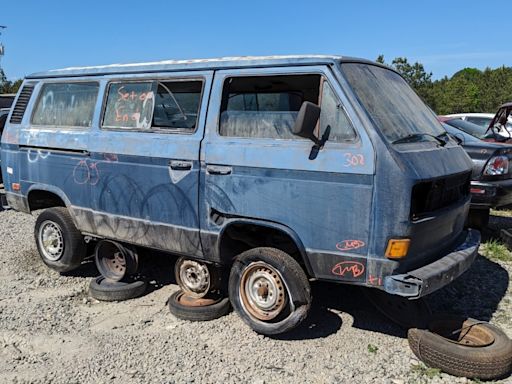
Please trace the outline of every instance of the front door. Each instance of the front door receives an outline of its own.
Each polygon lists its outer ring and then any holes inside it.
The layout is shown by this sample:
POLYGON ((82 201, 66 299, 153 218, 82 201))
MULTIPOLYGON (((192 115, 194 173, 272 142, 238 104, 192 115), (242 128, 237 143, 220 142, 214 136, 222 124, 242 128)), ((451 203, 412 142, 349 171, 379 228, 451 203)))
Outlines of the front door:
MULTIPOLYGON (((364 281, 365 275, 356 271, 346 271, 337 267, 343 260, 358 258, 365 264, 369 237, 374 163, 372 146, 364 130, 357 130, 353 112, 334 76, 327 67, 276 68, 224 71, 216 72, 202 153, 205 202, 201 207, 200 217, 204 243, 213 244, 215 237, 222 233, 224 222, 215 218, 222 216, 230 218, 239 217, 277 223, 286 226, 300 238, 310 258, 310 264, 316 277, 338 280, 364 281), (313 143, 290 133, 298 111, 303 101, 310 101, 321 106, 322 110, 316 133, 321 136, 329 125, 331 129, 329 140, 314 160, 308 159, 313 143)), ((211 247, 209 257, 218 259, 217 248, 211 247)))

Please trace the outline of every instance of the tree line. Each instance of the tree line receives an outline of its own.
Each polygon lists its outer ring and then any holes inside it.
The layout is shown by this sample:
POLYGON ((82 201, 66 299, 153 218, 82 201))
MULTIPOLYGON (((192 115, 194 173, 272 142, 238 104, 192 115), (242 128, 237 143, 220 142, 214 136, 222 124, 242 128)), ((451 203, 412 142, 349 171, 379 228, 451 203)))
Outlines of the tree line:
POLYGON ((408 82, 425 102, 439 115, 454 113, 471 112, 481 112, 494 113, 501 104, 512 100, 512 67, 503 66, 495 69, 487 68, 483 71, 473 68, 464 68, 450 77, 446 76, 438 80, 432 81, 432 73, 427 73, 421 63, 411 63, 404 57, 395 58, 390 64, 385 63, 384 56, 380 55, 375 61, 388 65, 398 71, 408 82))
MULTIPOLYGON (((438 114, 445 114, 467 112, 485 112, 494 113, 500 105, 508 101, 512 101, 512 67, 503 66, 495 69, 487 68, 483 71, 473 68, 464 68, 451 76, 432 81, 432 72, 427 73, 420 62, 410 63, 406 57, 397 57, 389 64, 385 62, 384 56, 380 55, 375 61, 388 65, 398 71, 408 82, 425 102, 438 114)), ((16 93, 23 80, 8 81, 4 72, 0 67, 0 93, 16 93)))

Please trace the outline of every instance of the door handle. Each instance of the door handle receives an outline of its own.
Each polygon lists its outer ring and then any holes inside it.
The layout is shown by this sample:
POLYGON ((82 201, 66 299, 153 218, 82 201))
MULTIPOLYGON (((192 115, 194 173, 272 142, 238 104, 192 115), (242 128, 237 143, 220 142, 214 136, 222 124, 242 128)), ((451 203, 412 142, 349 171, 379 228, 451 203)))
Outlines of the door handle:
POLYGON ((170 161, 169 165, 172 170, 180 170, 185 171, 183 170, 188 170, 192 169, 192 162, 188 161, 184 161, 175 160, 171 161, 170 161))
POLYGON ((220 166, 208 165, 206 169, 207 171, 207 173, 214 175, 227 175, 231 174, 232 170, 232 167, 226 166, 220 166))

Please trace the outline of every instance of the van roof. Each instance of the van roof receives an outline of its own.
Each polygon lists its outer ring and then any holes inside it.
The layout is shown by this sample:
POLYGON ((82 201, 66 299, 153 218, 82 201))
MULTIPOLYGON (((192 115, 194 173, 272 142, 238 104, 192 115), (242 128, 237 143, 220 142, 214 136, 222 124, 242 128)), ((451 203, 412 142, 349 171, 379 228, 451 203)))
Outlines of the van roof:
POLYGON ((375 63, 368 60, 356 58, 333 55, 297 55, 295 56, 257 56, 227 57, 204 59, 176 60, 167 60, 154 62, 104 65, 99 66, 77 67, 72 67, 35 73, 25 77, 29 79, 67 77, 90 76, 96 76, 116 74, 142 73, 155 72, 178 71, 238 68, 257 67, 280 66, 292 66, 326 64, 330 64, 338 61, 353 62, 375 63))

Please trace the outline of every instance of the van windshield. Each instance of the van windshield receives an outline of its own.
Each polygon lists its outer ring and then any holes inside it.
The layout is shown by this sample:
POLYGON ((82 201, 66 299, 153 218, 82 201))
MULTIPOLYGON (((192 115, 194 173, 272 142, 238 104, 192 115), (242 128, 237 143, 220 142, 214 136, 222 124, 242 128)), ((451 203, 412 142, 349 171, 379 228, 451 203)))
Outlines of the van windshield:
POLYGON ((446 133, 433 113, 423 102, 400 75, 390 70, 375 65, 359 63, 342 63, 341 67, 346 79, 377 128, 381 131, 390 142, 408 142, 417 140, 403 141, 408 138, 426 139, 434 137, 441 137, 446 133))

